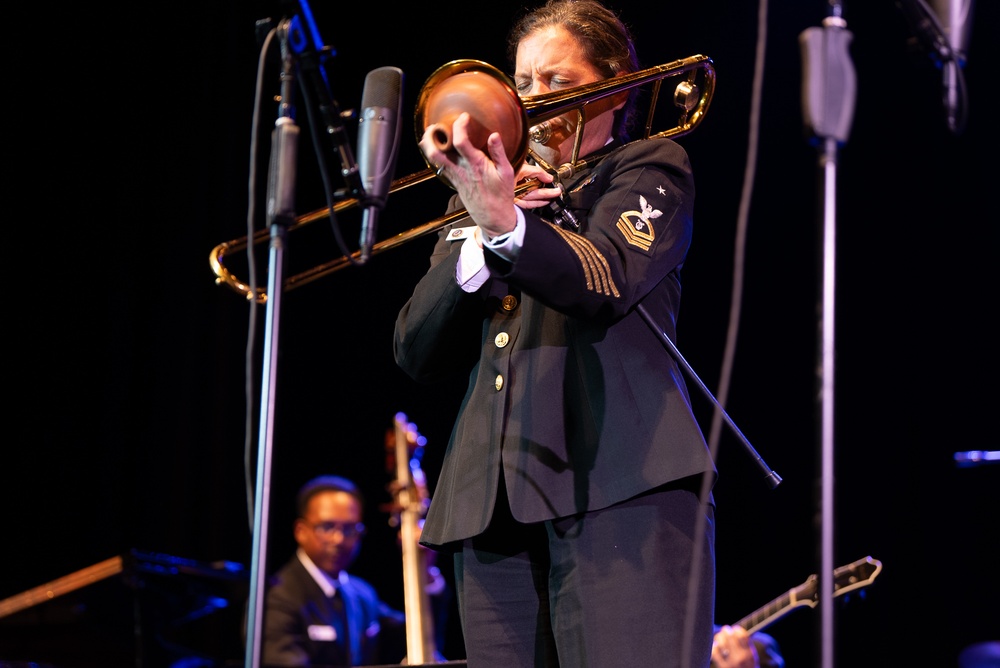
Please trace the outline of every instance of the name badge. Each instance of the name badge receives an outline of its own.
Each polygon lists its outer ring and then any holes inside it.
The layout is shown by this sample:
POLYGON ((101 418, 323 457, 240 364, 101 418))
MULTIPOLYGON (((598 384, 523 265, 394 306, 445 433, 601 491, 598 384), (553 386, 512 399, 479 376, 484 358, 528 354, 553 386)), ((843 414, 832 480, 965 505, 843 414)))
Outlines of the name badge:
POLYGON ((323 625, 310 625, 307 630, 309 638, 314 641, 335 641, 337 637, 336 631, 333 626, 323 625))
POLYGON ((455 228, 449 231, 447 238, 449 241, 460 240, 472 237, 475 231, 476 227, 475 225, 467 227, 455 228))

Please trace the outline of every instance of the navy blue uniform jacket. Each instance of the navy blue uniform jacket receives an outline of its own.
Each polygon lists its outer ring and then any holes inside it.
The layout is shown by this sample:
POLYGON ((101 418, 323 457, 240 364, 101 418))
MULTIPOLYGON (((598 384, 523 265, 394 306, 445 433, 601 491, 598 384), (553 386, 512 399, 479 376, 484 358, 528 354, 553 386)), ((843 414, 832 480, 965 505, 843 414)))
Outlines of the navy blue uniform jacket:
POLYGON ((393 350, 399 367, 417 381, 431 382, 468 368, 468 386, 446 452, 421 537, 423 544, 438 548, 477 535, 487 527, 495 504, 502 467, 513 517, 522 522, 536 522, 604 508, 675 480, 716 470, 693 413, 682 372, 659 336, 634 309, 641 304, 675 343, 683 264, 692 238, 694 185, 687 153, 671 139, 653 139, 622 145, 563 183, 580 228, 556 225, 527 210, 524 245, 513 264, 486 250, 491 277, 476 293, 465 293, 455 280, 461 241, 451 241, 457 228, 473 224, 467 217, 440 231, 429 267, 397 317, 393 350))

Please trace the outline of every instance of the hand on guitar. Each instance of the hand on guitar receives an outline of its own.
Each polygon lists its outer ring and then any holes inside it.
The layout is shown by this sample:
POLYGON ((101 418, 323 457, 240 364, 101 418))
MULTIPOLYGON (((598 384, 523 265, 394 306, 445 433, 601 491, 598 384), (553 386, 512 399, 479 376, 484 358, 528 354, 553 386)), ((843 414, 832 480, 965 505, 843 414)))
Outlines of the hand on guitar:
MULTIPOLYGON (((711 656, 711 668, 783 668, 784 661, 776 640, 761 630, 791 611, 802 606, 815 607, 818 602, 818 577, 814 574, 799 586, 795 587, 733 624, 716 627, 711 656)), ((833 596, 839 596, 868 586, 882 570, 882 562, 869 556, 833 570, 833 596)))
MULTIPOLYGON (((419 544, 419 540, 422 527, 422 521, 416 523, 413 535, 414 543, 420 554, 421 561, 425 564, 427 577, 425 587, 427 595, 434 596, 441 593, 447 585, 441 570, 436 564, 437 552, 419 544)), ((394 481, 388 485, 389 492, 395 495, 399 493, 400 486, 394 481)), ((403 543, 401 531, 397 536, 397 544, 402 548, 403 543)), ((392 511, 393 506, 383 506, 383 508, 392 511)))
POLYGON ((422 555, 422 560, 426 568, 426 574, 427 576, 424 588, 426 596, 436 596, 442 593, 447 585, 444 577, 440 569, 436 564, 437 552, 424 546, 419 544, 419 538, 422 527, 422 522, 420 522, 415 533, 418 548, 422 555))
POLYGON ((720 628, 714 635, 711 659, 711 668, 759 668, 758 655, 750 636, 743 627, 726 625, 720 628))

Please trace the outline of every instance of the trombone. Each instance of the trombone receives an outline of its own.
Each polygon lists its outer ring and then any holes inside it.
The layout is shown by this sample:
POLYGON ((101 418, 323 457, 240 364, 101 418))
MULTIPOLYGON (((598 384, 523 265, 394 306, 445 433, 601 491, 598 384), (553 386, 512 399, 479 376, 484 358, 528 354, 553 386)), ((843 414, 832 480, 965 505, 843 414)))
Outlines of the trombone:
MULTIPOLYGON (((468 111, 473 120, 470 135, 476 144, 485 145, 485 138, 493 131, 502 130, 506 153, 516 170, 529 154, 558 178, 566 178, 587 165, 586 158, 579 159, 579 151, 585 123, 584 109, 598 101, 651 83, 651 93, 641 140, 685 135, 694 130, 704 118, 715 89, 715 73, 712 59, 703 55, 695 55, 629 74, 622 75, 569 89, 520 98, 511 79, 491 65, 477 60, 454 60, 440 67, 425 82, 418 96, 415 122, 418 140, 429 126, 434 126, 434 139, 444 151, 449 148, 451 122, 463 111, 468 111), (544 143, 551 129, 549 121, 575 110, 578 118, 575 143, 570 162, 557 167, 547 165, 530 150, 529 141, 544 143), (674 126, 654 133, 652 128, 661 86, 665 79, 683 77, 673 90, 673 103, 680 113, 674 126), (482 140, 477 142, 477 128, 482 140)), ((267 292, 253 289, 228 270, 224 261, 231 253, 269 242, 270 232, 263 228, 252 235, 221 243, 211 250, 209 261, 217 284, 225 284, 249 301, 266 302, 267 292)), ((465 210, 459 210, 424 223, 374 244, 371 250, 373 256, 434 232, 466 216, 465 210)), ((361 252, 357 252, 312 267, 285 279, 282 287, 286 291, 307 284, 352 264, 361 252)), ((359 206, 359 198, 347 198, 332 205, 300 215, 288 227, 288 232, 338 213, 359 206)), ((429 168, 392 181, 389 191, 391 195, 433 179, 447 180, 429 168)), ((518 186, 516 194, 538 187, 538 182, 531 181, 518 186)))

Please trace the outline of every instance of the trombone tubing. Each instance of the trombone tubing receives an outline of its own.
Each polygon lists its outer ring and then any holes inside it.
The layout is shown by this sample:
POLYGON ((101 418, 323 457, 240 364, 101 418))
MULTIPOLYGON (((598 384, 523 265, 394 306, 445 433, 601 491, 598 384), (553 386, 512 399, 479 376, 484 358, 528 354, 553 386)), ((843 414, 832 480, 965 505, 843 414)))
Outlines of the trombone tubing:
MULTIPOLYGON (((703 55, 695 55, 632 73, 613 77, 568 89, 522 98, 522 102, 529 120, 538 121, 550 119, 580 106, 626 90, 650 83, 655 83, 657 90, 664 79, 690 72, 703 71, 705 89, 701 95, 690 119, 673 128, 651 135, 647 132, 643 139, 676 136, 688 133, 700 123, 714 93, 715 73, 711 59, 703 55)), ((655 94, 648 111, 651 117, 656 104, 655 94)))
MULTIPOLYGON (((540 123, 588 103, 619 92, 653 82, 655 86, 650 105, 643 140, 648 139, 680 136, 690 133, 701 123, 714 93, 715 73, 711 59, 703 55, 695 55, 654 67, 569 89, 523 98, 522 102, 528 119, 540 123), (686 73, 693 78, 698 70, 702 70, 704 81, 696 104, 684 112, 681 122, 671 128, 652 134, 650 127, 660 85, 664 79, 686 73)), ((216 278, 216 284, 225 284, 249 300, 266 303, 267 293, 259 288, 255 296, 250 286, 241 281, 224 266, 228 253, 248 248, 248 236, 218 244, 211 252, 209 261, 216 278)), ((373 245, 371 252, 372 256, 434 232, 466 216, 467 212, 462 209, 419 225, 373 245)), ((286 278, 283 286, 286 291, 307 284, 350 265, 351 259, 361 257, 359 250, 286 278)), ((435 170, 426 169, 393 181, 389 190, 389 195, 437 177, 435 170)), ((288 233, 320 219, 330 217, 330 207, 324 207, 299 216, 288 228, 288 233)), ((336 213, 358 206, 359 198, 349 198, 333 204, 332 211, 336 213)), ((254 233, 251 241, 255 245, 269 241, 270 233, 265 228, 254 233)), ((537 180, 518 186, 517 194, 538 187, 537 180)), ((585 158, 573 164, 562 166, 573 173, 586 164, 585 158)))
MULTIPOLYGON (((245 296, 248 301, 255 299, 252 288, 241 281, 225 267, 225 259, 229 253, 247 249, 249 238, 245 236, 217 245, 210 254, 210 265, 216 277, 216 284, 226 284, 235 291, 245 296)), ((286 279, 284 285, 285 290, 311 282, 350 263, 348 256, 343 256, 337 260, 325 263, 286 279)), ((389 190, 389 195, 437 177, 435 170, 427 169, 393 181, 389 190)), ((298 217, 288 227, 288 233, 321 219, 330 217, 330 208, 326 207, 309 212, 298 217)), ((357 198, 348 198, 334 204, 332 208, 335 214, 348 209, 358 206, 361 201, 357 198)), ((268 241, 270 237, 270 230, 264 229, 254 233, 252 239, 254 246, 268 241)), ((374 245, 371 251, 372 255, 403 242, 389 243, 394 240, 390 239, 374 245)), ((266 293, 262 290, 258 290, 256 301, 260 303, 266 303, 266 293)), ((360 258, 360 250, 353 252, 351 257, 360 258)))

